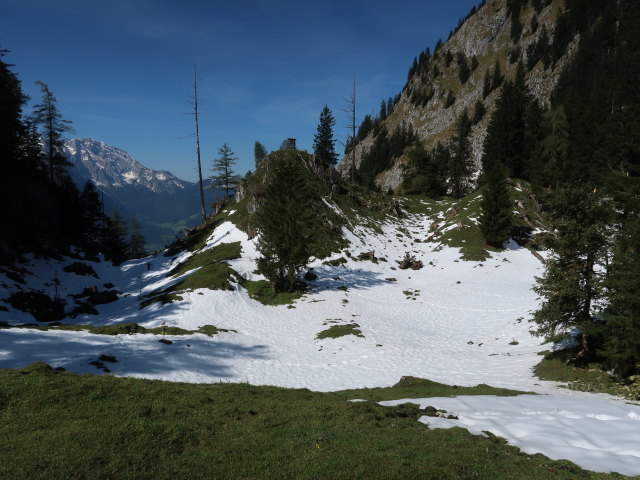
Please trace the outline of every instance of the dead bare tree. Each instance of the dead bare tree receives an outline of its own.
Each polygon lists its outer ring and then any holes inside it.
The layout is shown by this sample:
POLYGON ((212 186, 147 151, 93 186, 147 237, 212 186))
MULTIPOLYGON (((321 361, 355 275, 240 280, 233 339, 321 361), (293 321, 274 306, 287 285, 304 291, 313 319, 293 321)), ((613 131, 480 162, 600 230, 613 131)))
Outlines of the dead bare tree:
POLYGON ((199 123, 198 104, 197 81, 197 67, 194 63, 194 94, 193 105, 194 109, 193 113, 195 121, 195 135, 197 155, 197 160, 199 181, 200 199, 202 219, 203 224, 206 220, 206 211, 204 197, 204 193, 201 164, 201 154, 199 138, 199 123))
POLYGON ((356 143, 356 79, 354 74, 353 81, 353 85, 351 95, 349 98, 344 98, 348 105, 344 111, 347 115, 350 131, 351 129, 351 141, 346 143, 351 146, 351 181, 355 183, 355 165, 356 143))

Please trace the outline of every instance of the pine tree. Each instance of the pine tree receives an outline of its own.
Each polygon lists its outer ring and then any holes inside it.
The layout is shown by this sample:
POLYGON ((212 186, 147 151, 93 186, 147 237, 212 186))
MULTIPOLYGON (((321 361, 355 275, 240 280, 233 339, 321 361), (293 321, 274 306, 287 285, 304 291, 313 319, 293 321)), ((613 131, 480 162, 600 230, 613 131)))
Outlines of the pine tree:
POLYGON ((0 50, 0 160, 3 173, 2 178, 5 180, 15 181, 9 173, 15 168, 15 161, 18 157, 22 127, 21 118, 22 108, 27 98, 23 93, 21 87, 20 82, 15 74, 9 69, 10 65, 1 60, 7 52, 6 50, 0 50))
POLYGON ((91 181, 87 181, 84 186, 80 195, 80 199, 82 207, 82 218, 84 234, 84 240, 83 247, 88 251, 92 253, 98 253, 103 245, 105 232, 104 231, 105 220, 103 210, 103 205, 98 192, 94 185, 91 181))
POLYGON ((21 120, 22 107, 26 101, 26 97, 23 93, 19 79, 2 59, 9 52, 0 49, 0 168, 2 172, 0 176, 0 202, 3 206, 2 219, 0 223, 0 264, 9 263, 13 258, 14 249, 20 241, 19 236, 13 232, 19 224, 19 219, 23 213, 15 203, 21 200, 18 196, 20 188, 16 185, 29 176, 29 172, 25 171, 19 160, 21 137, 23 126, 21 120))
POLYGON ((407 193, 420 193, 432 198, 437 198, 446 194, 447 188, 447 182, 448 166, 450 159, 449 150, 440 144, 431 152, 419 143, 409 150, 409 161, 404 168, 403 179, 403 187, 407 193))
POLYGON ((612 188, 617 201, 615 211, 619 214, 615 222, 619 227, 614 239, 614 244, 612 249, 613 257, 608 269, 605 281, 607 301, 608 305, 604 317, 606 322, 601 324, 600 334, 603 339, 598 353, 603 359, 603 366, 608 370, 612 370, 617 377, 624 378, 640 373, 640 178, 636 170, 635 175, 617 174, 612 179, 612 188))
POLYGON ((483 83, 483 100, 487 98, 490 94, 492 91, 492 78, 491 73, 489 69, 487 69, 485 75, 483 83))
POLYGON ((498 161, 492 165, 490 170, 484 172, 486 183, 484 187, 483 198, 481 204, 481 208, 482 212, 479 219, 479 227, 488 245, 499 248, 503 247, 504 242, 508 240, 511 236, 513 228, 512 210, 513 206, 509 195, 509 191, 504 167, 498 161))
POLYGON ((229 192, 233 190, 239 181, 239 178, 233 170, 233 165, 235 165, 237 158, 226 142, 219 148, 218 153, 219 156, 213 160, 212 171, 215 173, 209 177, 213 180, 211 188, 215 188, 218 187, 224 189, 226 198, 230 196, 229 192))
POLYGON ((492 91, 498 88, 499 88, 502 83, 504 78, 501 72, 501 70, 499 60, 496 60, 496 63, 495 63, 493 75, 491 81, 491 89, 492 91))
POLYGON ((273 154, 267 181, 266 195, 263 203, 257 211, 255 219, 259 234, 257 249, 262 256, 257 261, 258 269, 269 281, 275 293, 295 290, 298 285, 300 274, 307 264, 311 255, 310 248, 315 231, 316 214, 313 204, 313 191, 308 184, 309 173, 305 168, 300 159, 287 156, 278 157, 273 154))
POLYGON ((450 195, 456 198, 461 198, 468 194, 470 189, 470 176, 472 172, 471 144, 468 137, 470 132, 471 126, 467 111, 465 109, 463 113, 456 123, 456 132, 450 143, 450 149, 451 153, 448 168, 449 178, 448 187, 450 195))
POLYGON ((258 167, 260 162, 266 157, 268 153, 265 146, 260 142, 259 141, 255 141, 254 148, 254 154, 255 164, 256 170, 258 167))
POLYGON ((104 249, 105 258, 114 264, 118 265, 128 258, 129 250, 129 246, 127 242, 128 234, 126 224, 122 218, 118 210, 114 208, 111 213, 110 217, 106 219, 105 224, 104 249))
POLYGON ((136 217, 132 216, 130 220, 130 234, 129 247, 130 251, 129 254, 130 258, 140 258, 146 256, 145 243, 145 239, 140 230, 140 226, 138 221, 136 217))
POLYGON ((336 165, 338 158, 335 149, 335 142, 333 138, 333 127, 335 124, 335 120, 330 110, 326 104, 321 112, 317 132, 314 137, 314 145, 313 143, 314 153, 325 169, 336 165))
POLYGON ((486 114, 486 109, 482 100, 478 100, 475 105, 474 110, 473 119, 472 117, 472 122, 474 125, 478 123, 483 119, 485 114, 486 114))
POLYGON ((387 102, 384 100, 382 100, 379 113, 379 118, 380 120, 384 120, 387 116, 387 102))
POLYGON ((466 57, 462 51, 457 54, 457 61, 459 68, 458 74, 461 84, 465 84, 469 78, 471 71, 468 64, 466 57))
POLYGON ((65 133, 73 131, 70 121, 63 119, 56 105, 56 98, 44 82, 39 81, 35 83, 40 87, 42 95, 42 103, 34 106, 33 117, 37 125, 39 125, 45 145, 49 179, 51 183, 62 183, 63 179, 66 175, 66 168, 70 165, 62 152, 64 137, 65 133))
POLYGON ((610 210, 602 194, 581 183, 555 192, 549 201, 554 234, 547 237, 547 246, 551 248, 553 253, 546 263, 544 275, 538 279, 534 291, 542 297, 543 301, 540 309, 534 313, 534 321, 538 326, 534 333, 554 340, 558 334, 564 334, 577 327, 582 333, 583 358, 586 360, 594 354, 590 339, 596 326, 593 319, 598 302, 602 300, 604 293, 603 278, 604 272, 602 266, 606 264, 605 256, 608 249, 609 233, 606 228, 610 210))

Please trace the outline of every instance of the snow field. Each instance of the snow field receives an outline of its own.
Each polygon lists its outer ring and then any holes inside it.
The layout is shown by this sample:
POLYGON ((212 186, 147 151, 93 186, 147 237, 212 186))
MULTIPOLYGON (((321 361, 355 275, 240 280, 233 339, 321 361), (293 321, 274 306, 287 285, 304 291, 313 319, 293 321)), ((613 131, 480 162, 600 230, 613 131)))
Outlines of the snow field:
MULTIPOLYGON (((165 276, 171 269, 193 254, 187 251, 174 258, 159 257, 131 261, 116 269, 104 262, 91 264, 101 279, 61 272, 66 262, 32 260, 34 275, 26 276, 31 287, 51 292, 54 275, 61 280, 60 294, 78 293, 86 286, 112 282, 123 295, 117 302, 96 307, 101 315, 65 319, 65 323, 104 325, 132 322, 151 328, 164 324, 194 330, 206 324, 236 331, 209 336, 201 334, 168 337, 174 344, 164 346, 155 335, 93 335, 85 332, 0 329, 0 368, 20 368, 38 360, 79 373, 102 373, 89 363, 103 354, 114 355, 119 362, 107 365, 114 375, 199 383, 232 382, 306 388, 321 391, 394 385, 402 376, 414 376, 444 383, 469 386, 484 383, 495 386, 545 394, 538 396, 499 397, 466 397, 423 400, 428 404, 457 413, 459 425, 474 431, 487 430, 504 437, 528 453, 540 452, 552 458, 566 458, 586 468, 640 475, 639 429, 640 410, 630 406, 625 417, 621 404, 610 398, 557 389, 554 383, 539 381, 530 371, 539 361, 540 339, 530 336, 527 319, 539 302, 531 289, 535 276, 543 273, 541 263, 525 249, 513 246, 482 263, 461 261, 457 249, 428 243, 415 243, 405 235, 398 236, 400 227, 421 240, 429 236, 427 216, 414 216, 394 224, 385 224, 381 235, 362 228, 344 231, 352 257, 341 267, 329 267, 316 260, 311 264, 318 278, 307 293, 292 306, 265 306, 250 298, 239 284, 234 291, 198 290, 182 294, 182 301, 139 309, 139 297, 179 281, 165 276), (317 334, 333 325, 357 323, 365 338, 350 336, 317 340, 317 334), (425 263, 421 270, 399 270, 397 264, 407 250, 425 263), (387 262, 356 261, 357 254, 372 250, 387 262), (592 441, 587 429, 595 428, 605 440, 592 441)), ((240 240, 243 258, 228 262, 238 274, 254 281, 263 277, 255 274, 256 242, 227 221, 214 230, 205 248, 240 240)), ((31 315, 10 309, 0 313, 0 322, 33 323, 31 315)), ((425 417, 432 428, 454 422, 425 417)), ((0 276, 7 286, 7 296, 13 291, 12 282, 0 276)), ((331 258, 346 257, 345 251, 331 258)))

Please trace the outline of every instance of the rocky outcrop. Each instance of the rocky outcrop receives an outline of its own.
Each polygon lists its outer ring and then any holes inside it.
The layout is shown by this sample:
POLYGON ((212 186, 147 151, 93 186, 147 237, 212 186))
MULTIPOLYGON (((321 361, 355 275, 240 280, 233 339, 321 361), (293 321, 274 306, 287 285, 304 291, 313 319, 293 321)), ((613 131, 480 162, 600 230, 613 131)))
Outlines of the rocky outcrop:
MULTIPOLYGON (((518 58, 525 60, 528 47, 539 39, 544 30, 552 40, 557 17, 564 11, 564 0, 553 0, 537 14, 530 2, 521 10, 520 19, 523 29, 519 40, 514 44, 511 35, 512 20, 509 13, 506 0, 488 0, 474 15, 470 16, 452 36, 430 59, 428 67, 414 73, 405 86, 393 110, 382 123, 390 133, 403 123, 410 125, 417 134, 423 145, 432 147, 451 138, 455 130, 455 124, 465 109, 472 117, 477 100, 483 101, 486 111, 482 120, 473 126, 470 136, 473 160, 479 173, 484 141, 489 120, 499 96, 500 89, 495 90, 483 99, 483 89, 486 72, 493 70, 497 60, 506 79, 514 79, 518 58), (458 54, 463 54, 470 66, 474 56, 477 63, 466 82, 462 83, 459 77, 460 68, 456 60, 458 54), (417 92, 430 99, 426 103, 411 101, 417 92), (455 102, 447 107, 447 98, 452 93, 455 97, 455 102)), ((526 82, 530 91, 544 108, 549 106, 551 96, 562 70, 575 51, 577 44, 577 38, 554 68, 545 69, 541 61, 526 74, 526 82)), ((402 181, 402 164, 408 159, 401 157, 394 160, 393 166, 379 175, 376 181, 383 191, 397 188, 402 181)), ((370 133, 357 145, 355 159, 356 168, 360 167, 363 156, 373 143, 374 134, 370 133)), ((341 161, 339 172, 348 177, 352 163, 350 154, 341 161)))

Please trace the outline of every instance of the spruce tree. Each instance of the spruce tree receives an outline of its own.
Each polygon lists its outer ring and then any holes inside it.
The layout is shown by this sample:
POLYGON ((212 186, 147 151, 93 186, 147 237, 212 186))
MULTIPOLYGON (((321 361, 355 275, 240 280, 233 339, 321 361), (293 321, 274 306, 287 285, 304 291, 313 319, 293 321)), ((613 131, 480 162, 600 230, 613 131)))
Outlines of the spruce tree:
POLYGON ((492 91, 492 78, 491 73, 489 69, 487 69, 485 75, 483 82, 483 100, 487 98, 490 94, 492 91))
POLYGON ((335 120, 330 110, 326 104, 321 112, 317 132, 314 137, 314 145, 313 143, 314 153, 325 169, 336 165, 338 158, 335 149, 335 142, 333 136, 333 127, 335 124, 335 120))
POLYGON ((233 170, 233 166, 236 164, 237 158, 226 142, 219 148, 218 153, 219 156, 213 160, 212 171, 215 173, 209 177, 213 180, 211 188, 221 188, 225 190, 225 196, 229 198, 231 192, 239 181, 239 178, 233 170))
POLYGON ((582 333, 582 357, 586 360, 595 353, 590 341, 595 325, 593 318, 598 304, 604 297, 603 277, 604 273, 602 266, 606 264, 605 256, 608 250, 609 233, 606 228, 610 210, 602 194, 583 184, 576 184, 553 193, 549 202, 553 234, 547 235, 546 244, 553 252, 546 262, 544 275, 538 279, 534 291, 542 297, 543 301, 539 310, 534 313, 533 321, 538 325, 535 334, 551 339, 556 339, 559 334, 565 334, 577 327, 582 333))
POLYGON ((479 219, 479 228, 485 239, 488 244, 498 248, 502 248, 505 241, 509 239, 512 233, 513 227, 512 210, 513 206, 509 194, 509 190, 504 167, 498 162, 494 162, 489 171, 484 172, 486 183, 484 187, 483 196, 481 203, 482 212, 479 219))
POLYGON ((49 181, 52 183, 56 182, 61 184, 66 174, 66 168, 71 165, 66 159, 62 151, 65 133, 73 131, 70 121, 63 118, 56 105, 56 98, 49 88, 44 82, 39 81, 35 83, 40 87, 42 95, 42 103, 34 106, 33 117, 41 132, 45 145, 46 158, 48 166, 49 181))
POLYGON ((105 219, 104 220, 103 206, 99 193, 91 181, 87 181, 84 186, 80 195, 80 199, 82 207, 82 218, 84 234, 84 240, 83 247, 88 251, 92 253, 98 253, 103 244, 105 219))
POLYGON ((270 156, 271 161, 267 179, 266 194, 262 204, 255 214, 255 220, 259 233, 257 248, 261 255, 257 262, 259 271, 269 280, 274 293, 291 291, 297 288, 300 274, 307 264, 311 255, 310 248, 316 228, 316 215, 313 200, 313 189, 309 187, 309 174, 301 159, 282 152, 270 156))
POLYGON ((619 226, 615 236, 612 250, 613 258, 608 268, 605 281, 607 301, 607 309, 599 332, 602 339, 602 345, 598 352, 606 369, 611 370, 618 378, 624 378, 640 373, 640 175, 640 164, 632 175, 616 174, 612 179, 612 187, 615 191, 617 217, 614 222, 619 226))
POLYGON ((407 193, 423 194, 432 198, 437 198, 446 194, 447 188, 448 163, 450 159, 449 150, 440 144, 432 151, 427 150, 424 146, 418 144, 409 150, 409 160, 405 167, 403 175, 403 187, 407 193))
POLYGON ((482 100, 478 100, 475 105, 474 110, 473 119, 472 117, 472 122, 474 125, 478 123, 483 119, 485 114, 486 114, 486 108, 483 103, 482 100))
POLYGON ((500 87, 504 78, 501 72, 500 64, 498 58, 495 63, 493 75, 491 81, 491 89, 492 91, 500 87))
POLYGON ((458 199, 463 197, 469 193, 470 189, 470 178, 472 171, 473 164, 471 154, 471 145, 468 137, 470 132, 471 126, 467 111, 465 109, 456 124, 456 131, 450 143, 450 156, 448 168, 449 178, 448 187, 450 195, 458 199))
POLYGON ((266 157, 268 153, 265 146, 260 142, 259 141, 255 141, 254 148, 254 154, 255 164, 256 170, 258 167, 260 162, 266 157))
POLYGON ((128 234, 126 224, 122 218, 118 210, 114 208, 111 213, 110 217, 106 219, 105 225, 104 248, 105 258, 111 261, 114 265, 118 265, 128 258, 129 252, 129 246, 127 242, 128 234))
POLYGON ((382 100, 380 109, 379 114, 379 118, 380 120, 384 120, 387 116, 387 102, 384 100, 382 100))
POLYGON ((458 74, 461 84, 465 84, 469 78, 471 71, 468 64, 466 57, 462 51, 457 54, 457 61, 459 68, 458 74))
POLYGON ((140 226, 138 221, 136 217, 132 216, 130 220, 130 234, 129 247, 130 251, 129 254, 130 258, 140 258, 146 256, 145 243, 145 239, 140 230, 140 226))

